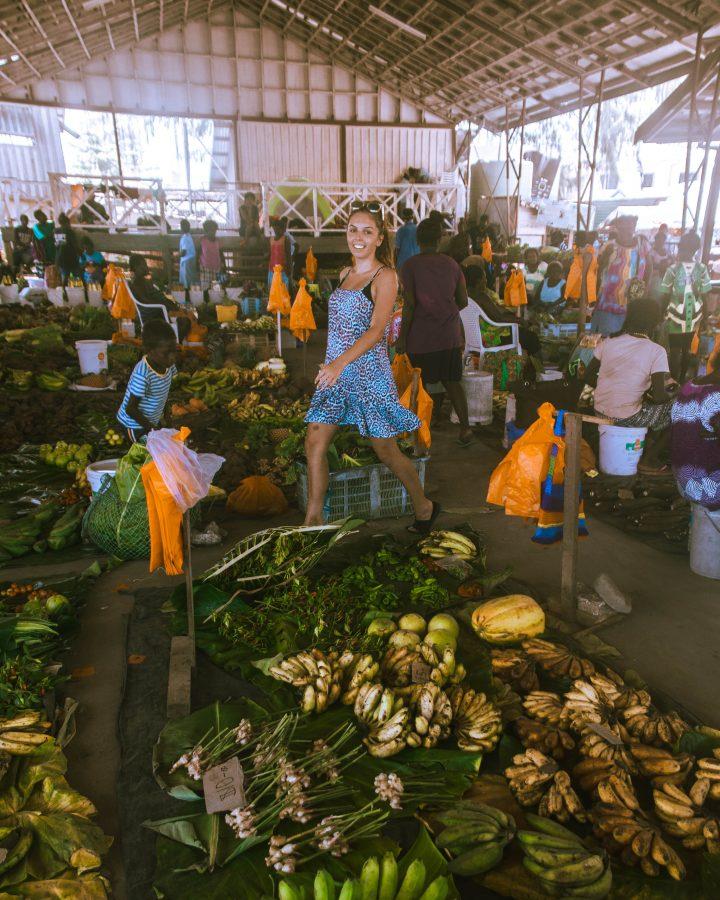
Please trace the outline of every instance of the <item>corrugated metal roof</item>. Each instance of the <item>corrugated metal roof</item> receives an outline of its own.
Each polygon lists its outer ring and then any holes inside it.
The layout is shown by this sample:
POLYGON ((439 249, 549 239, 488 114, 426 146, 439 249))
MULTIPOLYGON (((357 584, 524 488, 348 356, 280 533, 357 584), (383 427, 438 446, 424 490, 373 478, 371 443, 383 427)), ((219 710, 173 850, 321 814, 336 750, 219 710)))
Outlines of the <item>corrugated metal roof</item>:
POLYGON ((60 136, 59 114, 57 110, 11 104, 0 104, 0 177, 10 177, 26 181, 46 181, 48 172, 65 170, 65 166, 60 136), (33 143, 25 145, 12 141, 13 137, 26 138, 33 143))

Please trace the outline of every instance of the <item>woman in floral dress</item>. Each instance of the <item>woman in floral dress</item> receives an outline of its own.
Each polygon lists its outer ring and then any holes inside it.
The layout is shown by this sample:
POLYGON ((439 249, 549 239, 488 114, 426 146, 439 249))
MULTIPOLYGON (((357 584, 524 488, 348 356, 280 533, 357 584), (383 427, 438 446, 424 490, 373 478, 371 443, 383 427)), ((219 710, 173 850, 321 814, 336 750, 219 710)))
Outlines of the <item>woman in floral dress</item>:
POLYGON ((327 354, 316 380, 317 387, 306 418, 308 425, 306 444, 309 485, 305 524, 320 524, 323 520, 323 506, 329 479, 327 451, 339 426, 354 425, 362 435, 368 437, 378 458, 395 474, 407 489, 414 506, 416 520, 411 529, 421 533, 428 532, 440 511, 439 505, 426 498, 414 465, 398 448, 396 438, 400 434, 417 430, 421 423, 414 414, 400 405, 388 355, 387 338, 397 292, 397 277, 392 265, 392 250, 380 207, 374 204, 353 204, 347 228, 347 241, 354 263, 341 273, 339 285, 330 298, 327 354))

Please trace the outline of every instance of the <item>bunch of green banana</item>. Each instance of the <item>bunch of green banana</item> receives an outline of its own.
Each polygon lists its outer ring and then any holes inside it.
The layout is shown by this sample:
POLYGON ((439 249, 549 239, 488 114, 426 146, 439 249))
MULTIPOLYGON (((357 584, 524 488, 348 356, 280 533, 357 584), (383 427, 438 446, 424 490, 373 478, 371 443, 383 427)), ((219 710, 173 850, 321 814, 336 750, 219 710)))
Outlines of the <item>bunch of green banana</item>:
POLYGON ((449 865, 449 870, 454 874, 469 876, 479 875, 489 870, 501 862, 504 848, 514 837, 516 828, 514 820, 502 811, 482 803, 460 803, 450 810, 434 817, 445 826, 436 837, 437 846, 447 851, 454 857, 449 865))
POLYGON ((404 700, 396 696, 392 689, 384 687, 381 683, 370 683, 366 682, 361 685, 354 704, 354 712, 356 717, 371 730, 386 722, 405 705, 404 700))
POLYGON ((524 854, 523 864, 530 873, 536 877, 545 893, 552 896, 592 898, 604 898, 611 892, 613 875, 605 852, 588 850, 577 835, 560 825, 540 816, 527 814, 527 820, 535 830, 520 830, 517 836, 524 854))
POLYGON ((380 662, 380 674, 383 682, 395 688, 405 688, 411 685, 413 664, 421 659, 418 649, 405 646, 401 647, 389 646, 380 662))
POLYGON ((34 543, 38 540, 42 529, 41 524, 30 514, 16 521, 0 525, 0 560, 6 560, 13 557, 20 557, 31 551, 34 543))
POLYGON ((381 860, 376 857, 370 857, 365 862, 358 879, 347 879, 338 889, 327 871, 321 870, 316 874, 311 895, 287 881, 280 881, 278 893, 279 900, 445 900, 450 891, 451 879, 446 876, 439 876, 427 883, 426 868, 421 859, 412 860, 401 880, 397 861, 392 853, 386 853, 381 860))
POLYGON ((30 711, 19 714, 12 718, 0 718, 0 751, 14 755, 27 755, 32 753, 36 747, 50 739, 50 735, 42 732, 50 728, 50 723, 42 721, 40 713, 35 711, 30 711))
POLYGON ((559 768, 556 762, 538 750, 531 748, 527 748, 524 753, 515 755, 513 759, 513 766, 507 767, 504 773, 509 782, 509 786, 519 803, 525 807, 533 806, 539 803, 550 786, 559 768))
POLYGON ((444 530, 446 531, 434 531, 426 538, 419 543, 419 547, 421 555, 433 558, 440 558, 454 556, 466 560, 471 560, 476 558, 478 554, 478 549, 473 541, 458 532, 444 530))
POLYGON ((411 722, 411 711, 406 707, 401 707, 385 721, 373 726, 363 741, 368 750, 369 754, 375 757, 384 758, 395 755, 405 748, 407 744, 407 736, 410 730, 411 722))
POLYGON ((32 371, 13 369, 9 370, 10 378, 10 385, 17 390, 26 391, 32 387, 34 375, 32 371))
POLYGON ((340 673, 340 680, 342 692, 341 697, 342 704, 350 706, 354 704, 361 686, 366 683, 371 682, 377 677, 381 665, 375 661, 372 655, 356 653, 349 651, 345 651, 336 659, 335 666, 340 673))
POLYGON ((449 690, 449 696, 453 720, 453 732, 457 740, 459 749, 472 752, 490 751, 497 745, 502 733, 502 717, 496 706, 486 698, 485 694, 477 692, 471 688, 458 685, 449 690))
POLYGON ((277 679, 303 689, 301 707, 303 712, 321 712, 339 699, 342 692, 341 683, 341 670, 317 648, 310 652, 303 651, 282 661, 279 665, 270 669, 270 674, 277 679))
POLYGON ((710 781, 709 796, 714 800, 720 800, 720 749, 713 749, 713 757, 702 758, 697 760, 698 769, 696 775, 697 779, 704 779, 710 781))
POLYGON ((86 509, 85 503, 76 503, 68 508, 55 522, 47 537, 48 547, 51 550, 63 549, 79 542, 81 534, 81 525, 86 509))
POLYGON ((209 407, 229 403, 233 398, 233 388, 235 384, 235 376, 231 370, 224 368, 222 369, 206 369, 198 370, 190 376, 176 379, 176 385, 184 392, 200 399, 209 407))
POLYGON ((653 790, 655 813, 662 820, 664 830, 669 834, 680 839, 685 848, 691 850, 705 849, 712 854, 720 853, 720 819, 703 808, 710 791, 711 781, 702 777, 696 781, 687 793, 675 785, 667 783, 660 789, 653 790))
POLYGON ((467 673, 464 664, 456 662, 455 651, 450 647, 446 647, 440 652, 439 648, 424 641, 416 647, 423 661, 432 668, 429 677, 434 684, 442 687, 446 684, 458 684, 464 680, 467 673))
POLYGON ((59 391, 65 389, 69 386, 69 379, 57 372, 45 372, 37 375, 35 379, 36 386, 41 389, 49 391, 59 391))
POLYGON ((452 718, 452 710, 449 698, 436 684, 429 682, 421 686, 414 697, 413 708, 412 730, 408 734, 406 739, 408 747, 423 747, 427 749, 434 747, 439 741, 448 737, 450 733, 450 725, 452 718))

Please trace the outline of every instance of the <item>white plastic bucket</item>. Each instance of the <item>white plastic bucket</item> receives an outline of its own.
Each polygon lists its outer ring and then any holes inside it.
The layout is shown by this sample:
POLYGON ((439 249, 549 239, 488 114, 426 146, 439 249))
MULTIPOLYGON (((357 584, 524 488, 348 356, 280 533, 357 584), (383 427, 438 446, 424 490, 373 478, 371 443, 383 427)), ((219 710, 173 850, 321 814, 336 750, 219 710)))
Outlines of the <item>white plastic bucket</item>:
POLYGON ((690 561, 690 568, 695 574, 714 579, 720 579, 720 511, 711 512, 704 507, 696 503, 691 503, 691 523, 689 539, 690 561))
POLYGON ((85 302, 85 295, 84 288, 80 287, 66 287, 65 292, 67 299, 68 305, 75 306, 83 305, 85 302))
POLYGON ((644 450, 647 428, 633 428, 604 425, 599 425, 599 465, 601 472, 611 475, 629 476, 637 474, 637 469, 644 450))
POLYGON ((104 476, 108 474, 114 477, 117 469, 119 459, 108 459, 95 462, 86 467, 86 476, 93 495, 99 491, 104 476))
POLYGON ((108 369, 108 342, 103 340, 80 340, 75 342, 75 346, 78 353, 80 369, 83 375, 99 373, 108 369))
MULTIPOLYGON (((466 372, 462 376, 462 385, 466 395, 468 407, 468 419, 470 425, 479 425, 491 424, 493 417, 493 374, 485 372, 466 372)), ((459 422, 453 409, 451 420, 455 425, 459 422)))

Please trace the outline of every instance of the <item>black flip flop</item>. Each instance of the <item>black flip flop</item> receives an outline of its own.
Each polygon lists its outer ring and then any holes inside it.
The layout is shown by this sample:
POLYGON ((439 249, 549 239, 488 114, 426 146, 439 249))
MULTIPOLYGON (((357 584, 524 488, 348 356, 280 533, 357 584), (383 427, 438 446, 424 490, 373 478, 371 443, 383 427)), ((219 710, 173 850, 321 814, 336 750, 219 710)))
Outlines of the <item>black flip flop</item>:
POLYGON ((433 510, 430 518, 426 520, 421 520, 415 519, 414 523, 406 528, 408 531, 415 534, 425 535, 429 534, 434 523, 442 510, 440 504, 432 500, 433 506, 433 510))

